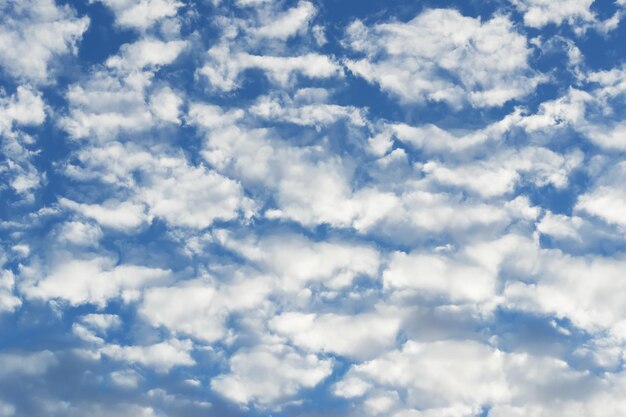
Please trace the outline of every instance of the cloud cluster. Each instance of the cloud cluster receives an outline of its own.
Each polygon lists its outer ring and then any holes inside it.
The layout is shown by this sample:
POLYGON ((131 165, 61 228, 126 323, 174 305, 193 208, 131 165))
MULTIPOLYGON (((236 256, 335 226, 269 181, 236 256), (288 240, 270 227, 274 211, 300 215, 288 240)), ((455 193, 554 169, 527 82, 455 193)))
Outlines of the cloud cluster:
POLYGON ((355 74, 408 102, 445 102, 454 107, 460 107, 467 103, 477 107, 499 106, 510 100, 521 98, 533 91, 543 77, 533 73, 529 65, 531 50, 526 38, 515 30, 512 24, 506 17, 498 16, 483 23, 478 19, 464 16, 455 10, 435 9, 424 12, 407 23, 382 23, 369 27, 357 20, 348 27, 346 44, 356 52, 363 54, 364 58, 346 60, 346 66, 355 74))
POLYGON ((86 2, 11 0, 0 7, 0 416, 138 416, 155 417, 236 416, 547 417, 552 416, 621 417, 626 413, 624 355, 626 347, 626 249, 625 134, 626 58, 620 43, 624 2, 518 0, 440 8, 373 2, 356 15, 349 2, 239 0, 235 1, 105 0, 86 2))

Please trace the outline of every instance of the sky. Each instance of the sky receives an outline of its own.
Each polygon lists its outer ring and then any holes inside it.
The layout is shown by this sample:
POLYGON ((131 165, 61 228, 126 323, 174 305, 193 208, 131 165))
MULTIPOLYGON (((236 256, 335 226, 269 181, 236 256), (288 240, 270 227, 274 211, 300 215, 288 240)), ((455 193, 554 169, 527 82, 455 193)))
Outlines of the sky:
POLYGON ((554 417, 624 417, 626 402, 626 0, 81 0, 0 0, 0 417, 554 417))

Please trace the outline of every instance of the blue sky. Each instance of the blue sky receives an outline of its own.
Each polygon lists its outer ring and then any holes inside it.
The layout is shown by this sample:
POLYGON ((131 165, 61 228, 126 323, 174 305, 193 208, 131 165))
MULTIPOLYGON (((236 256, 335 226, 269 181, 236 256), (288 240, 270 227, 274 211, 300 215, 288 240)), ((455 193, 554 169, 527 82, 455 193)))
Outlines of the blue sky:
POLYGON ((626 160, 626 48, 625 0, 352 1, 230 0, 3 0, 0 11, 0 416, 188 417, 221 416, 550 417, 556 415, 620 417, 626 414, 626 306, 626 160))

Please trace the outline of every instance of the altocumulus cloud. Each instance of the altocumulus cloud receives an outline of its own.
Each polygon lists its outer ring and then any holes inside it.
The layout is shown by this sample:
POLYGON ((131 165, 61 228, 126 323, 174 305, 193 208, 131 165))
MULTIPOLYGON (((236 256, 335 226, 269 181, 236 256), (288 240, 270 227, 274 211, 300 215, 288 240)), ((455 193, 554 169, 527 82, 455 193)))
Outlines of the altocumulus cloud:
POLYGON ((0 0, 0 417, 380 416, 385 417, 623 417, 626 413, 626 239, 626 107, 625 0, 422 1, 286 0, 0 0))

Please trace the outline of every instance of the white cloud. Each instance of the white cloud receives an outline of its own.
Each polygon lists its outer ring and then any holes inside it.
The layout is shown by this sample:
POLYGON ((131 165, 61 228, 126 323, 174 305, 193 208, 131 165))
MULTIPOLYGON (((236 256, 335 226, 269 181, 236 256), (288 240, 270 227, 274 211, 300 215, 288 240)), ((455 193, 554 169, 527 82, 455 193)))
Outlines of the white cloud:
POLYGON ((74 306, 89 303, 104 307, 110 299, 119 298, 131 299, 135 297, 134 292, 149 284, 162 282, 169 277, 170 272, 166 270, 134 265, 117 265, 113 259, 101 257, 97 257, 90 259, 59 259, 57 264, 52 266, 44 271, 26 271, 22 273, 23 283, 21 289, 29 298, 36 298, 45 300, 62 299, 74 306))
POLYGON ((522 121, 521 113, 515 111, 502 119, 480 129, 457 131, 448 131, 433 124, 427 124, 415 127, 403 123, 389 124, 380 134, 384 137, 395 137, 413 148, 433 154, 444 154, 465 152, 489 143, 498 143, 504 134, 522 121))
POLYGON ((387 202, 378 195, 374 194, 370 200, 366 200, 368 204, 365 208, 366 212, 355 223, 357 229, 365 231, 377 231, 397 237, 402 229, 404 237, 408 238, 407 230, 439 232, 448 231, 465 231, 477 228, 484 228, 497 227, 508 223, 512 217, 518 214, 511 212, 509 207, 499 207, 478 201, 464 200, 461 196, 442 192, 431 192, 418 189, 413 190, 409 189, 400 196, 390 195, 387 202), (387 205, 381 207, 381 203, 387 205))
POLYGON ((103 236, 103 232, 99 226, 95 224, 79 222, 80 221, 70 221, 63 224, 59 232, 58 237, 60 241, 68 242, 75 245, 82 246, 96 246, 103 236))
MULTIPOLYGON (((544 313, 571 320, 575 326, 591 332, 598 332, 620 328, 623 318, 626 313, 622 299, 626 290, 622 277, 626 264, 623 257, 579 256, 581 257, 567 255, 558 250, 544 250, 538 264, 528 273, 523 281, 508 282, 504 293, 508 307, 520 310, 544 313)), ((626 341, 626 332, 622 336, 626 341)))
POLYGON ((595 417, 607 416, 616 417, 620 416, 626 408, 626 403, 623 399, 624 385, 624 373, 608 374, 595 380, 586 372, 577 372, 568 367, 563 361, 547 358, 535 358, 524 355, 518 355, 511 363, 509 377, 512 383, 517 383, 516 390, 517 401, 513 401, 509 404, 499 404, 492 407, 489 413, 496 417, 547 417, 562 413, 584 416, 595 417))
POLYGON ((534 114, 525 116, 518 124, 531 133, 543 130, 548 130, 565 126, 577 126, 585 123, 585 112, 587 103, 594 99, 588 92, 573 88, 570 88, 566 94, 554 100, 545 101, 539 106, 539 110, 534 114))
POLYGON ((191 167, 182 161, 174 158, 163 158, 159 161, 161 171, 160 175, 153 175, 147 184, 138 190, 140 198, 148 204, 151 215, 163 218, 171 224, 199 229, 208 227, 217 220, 232 220, 237 218, 242 211, 246 217, 252 216, 253 210, 252 202, 244 196, 241 185, 234 181, 204 167, 191 167))
POLYGON ((150 217, 146 214, 146 210, 145 206, 126 201, 122 202, 116 201, 108 201, 101 204, 81 204, 62 197, 59 201, 61 205, 77 212, 88 218, 95 220, 102 226, 122 231, 135 229, 150 221, 150 217))
POLYGON ((581 240, 579 230, 582 226, 583 222, 581 218, 576 216, 570 217, 564 215, 547 212, 545 215, 537 225, 537 230, 543 234, 557 238, 568 238, 577 240, 581 240))
POLYGON ((396 392, 390 391, 384 391, 372 395, 367 398, 364 402, 364 407, 366 410, 367 414, 379 415, 388 413, 397 404, 399 400, 399 396, 396 392))
POLYGON ((42 185, 46 178, 44 173, 39 172, 32 162, 33 157, 38 152, 30 149, 35 141, 31 136, 22 132, 21 128, 39 126, 46 120, 45 104, 40 93, 36 92, 28 85, 17 86, 17 92, 9 97, 4 97, 3 91, 0 91, 0 135, 2 139, 0 147, 0 156, 4 159, 0 168, 0 175, 5 174, 4 182, 28 201, 33 201, 33 191, 42 185))
POLYGON ((121 326, 122 322, 121 318, 117 315, 113 314, 99 314, 94 313, 85 315, 81 318, 81 322, 85 324, 98 332, 105 333, 109 330, 118 328, 121 326))
POLYGON ((580 195, 574 209, 580 213, 586 213, 598 217, 611 224, 617 225, 621 227, 626 227, 626 193, 623 189, 623 181, 626 177, 626 163, 621 162, 607 171, 606 175, 599 176, 595 184, 588 189, 586 193, 580 195))
POLYGON ((245 113, 243 109, 236 109, 227 111, 216 105, 195 102, 197 103, 191 103, 188 114, 188 121, 206 129, 213 129, 222 128, 233 124, 244 117, 245 113))
POLYGON ((155 68, 172 63, 180 54, 187 45, 187 42, 178 40, 166 42, 150 38, 143 38, 134 43, 122 45, 118 55, 112 57, 106 60, 106 64, 108 67, 123 71, 131 71, 146 68, 146 67, 155 68))
POLYGON ((310 102, 303 96, 316 94, 311 92, 300 90, 296 95, 296 100, 292 100, 291 98, 266 96, 260 97, 250 109, 251 113, 261 118, 273 120, 283 121, 305 126, 326 126, 341 120, 345 120, 357 126, 364 126, 366 122, 364 111, 352 106, 343 106, 318 102, 310 102))
POLYGON ((128 416, 147 417, 165 417, 164 414, 152 407, 117 401, 114 403, 101 403, 90 401, 82 401, 75 403, 47 399, 49 400, 42 400, 44 410, 49 413, 56 413, 52 415, 57 415, 61 414, 67 417, 81 417, 87 415, 94 417, 124 417, 128 416))
POLYGON ((181 2, 176 0, 141 0, 137 1, 133 0, 90 0, 93 1, 99 1, 111 8, 114 12, 116 17, 116 22, 119 26, 145 30, 163 19, 175 17, 179 8, 185 5, 181 2))
POLYGON ((558 0, 554 1, 546 0, 510 0, 519 11, 523 13, 524 23, 528 26, 536 28, 540 28, 548 24, 553 23, 559 25, 566 21, 571 24, 577 21, 588 22, 593 21, 595 17, 590 8, 594 0, 558 0))
POLYGON ((352 49, 365 54, 367 58, 346 61, 346 65, 354 73, 409 102, 445 102, 457 108, 468 102, 477 107, 499 106, 510 100, 521 98, 532 92, 542 78, 533 73, 529 66, 528 61, 531 51, 524 36, 514 30, 512 23, 505 17, 497 16, 483 23, 478 19, 463 16, 455 10, 447 9, 426 10, 408 23, 379 23, 368 29, 361 21, 354 22, 348 29, 346 42, 352 49))
POLYGON ((248 279, 235 283, 218 285, 209 281, 199 279, 188 282, 182 283, 175 287, 164 287, 152 288, 145 291, 139 312, 149 323, 156 327, 161 325, 174 333, 190 336, 211 343, 226 337, 225 321, 231 313, 251 310, 260 305, 264 300, 269 291, 267 282, 259 279, 248 279))
POLYGON ((21 299, 14 294, 15 280, 13 272, 9 270, 0 269, 0 314, 5 313, 10 313, 14 311, 22 305, 21 299))
POLYGON ((248 129, 229 125, 244 115, 235 111, 225 112, 212 107, 201 107, 193 103, 189 113, 193 122, 209 130, 202 154, 207 161, 219 171, 232 178, 239 179, 247 189, 261 188, 274 190, 276 208, 266 212, 266 217, 291 219, 306 225, 325 223, 344 226, 349 226, 355 214, 357 205, 350 200, 351 190, 349 182, 349 168, 342 164, 341 157, 326 154, 321 147, 293 147, 278 138, 272 137, 273 132, 263 129, 248 129))
POLYGON ((294 220, 307 226, 323 223, 343 227, 353 227, 365 231, 386 222, 393 222, 396 228, 405 223, 417 223, 420 227, 440 229, 447 227, 467 227, 477 223, 493 224, 506 221, 507 213, 493 206, 474 204, 469 204, 464 215, 449 206, 454 199, 444 194, 426 192, 410 181, 404 182, 400 191, 402 195, 373 188, 353 190, 351 183, 352 172, 349 164, 336 155, 329 154, 320 146, 301 147, 289 146, 283 141, 270 136, 271 131, 263 129, 247 129, 230 125, 244 115, 235 111, 225 112, 213 107, 200 107, 193 103, 189 110, 193 122, 207 128, 208 132, 203 152, 204 158, 219 171, 230 177, 239 179, 248 189, 259 187, 273 190, 275 207, 265 212, 266 217, 294 220), (431 210, 429 206, 437 206, 439 210, 431 210), (415 213, 416 207, 424 212, 415 213), (457 217, 456 222, 450 217, 457 217))
POLYGON ((423 296, 440 297, 453 302, 465 301, 484 302, 490 300, 495 294, 496 277, 493 272, 485 268, 481 265, 457 260, 458 256, 452 257, 435 254, 423 254, 417 253, 408 255, 400 252, 394 254, 391 259, 389 268, 384 271, 383 277, 385 286, 391 289, 411 290, 423 296))
POLYGON ((140 374, 130 368, 129 370, 118 371, 112 372, 110 376, 112 381, 117 385, 124 388, 132 389, 137 387, 140 383, 142 379, 140 374))
POLYGON ((182 102, 167 85, 160 85, 157 91, 152 91, 152 79, 161 67, 173 63, 187 46, 189 42, 181 40, 162 41, 151 37, 144 37, 135 42, 122 45, 118 54, 107 59, 106 64, 109 70, 102 69, 96 70, 84 81, 70 85, 66 95, 69 102, 69 110, 65 116, 60 118, 59 124, 74 139, 90 139, 111 140, 122 132, 131 132, 138 133, 146 131, 162 120, 173 122, 178 122, 178 109, 182 102))
POLYGON ((50 368, 58 363, 55 355, 51 351, 45 351, 30 353, 0 353, 0 379, 11 378, 22 375, 26 375, 35 376, 43 374, 50 368))
POLYGON ((75 322, 72 326, 72 333, 79 339, 87 343, 91 344, 100 345, 104 344, 104 339, 96 335, 95 332, 83 325, 75 322))
MULTIPOLYGON (((353 161, 328 152, 321 146, 296 147, 287 145, 286 141, 276 137, 273 130, 248 128, 234 124, 245 115, 235 109, 227 112, 214 107, 201 107, 192 103, 189 114, 190 121, 205 128, 207 132, 202 155, 220 173, 239 180, 248 190, 263 189, 263 194, 272 189, 273 195, 272 207, 265 211, 265 216, 274 219, 288 219, 309 226, 325 223, 337 227, 353 227, 361 232, 393 233, 408 238, 407 231, 418 229, 436 231, 502 226, 522 214, 510 204, 499 206, 488 204, 479 199, 467 198, 461 195, 432 190, 425 182, 416 180, 414 176, 385 178, 398 184, 380 184, 381 190, 375 186, 353 189, 353 161)), ((577 152, 565 159, 547 150, 534 151, 528 150, 529 161, 515 161, 524 170, 534 158, 539 162, 533 178, 538 184, 557 183, 561 186, 566 183, 566 173, 579 158, 577 152)), ((400 153, 400 159, 406 158, 406 153, 400 153)))
MULTIPOLYGON (((268 3, 274 0, 236 0, 237 5, 244 7, 254 6, 261 5, 264 3, 268 3)), ((218 2, 221 0, 217 0, 218 2)))
POLYGON ((289 312, 277 316, 270 320, 269 327, 274 331, 289 338, 294 345, 313 352, 326 352, 359 359, 372 357, 390 347, 394 346, 396 337, 400 324, 399 318, 392 315, 378 312, 350 315, 303 313, 289 312))
POLYGON ((547 411, 573 405, 583 396, 594 396, 603 391, 611 382, 595 380, 589 373, 574 370, 564 361, 547 356, 534 356, 524 353, 507 353, 475 341, 465 340, 448 340, 425 343, 408 341, 401 350, 392 351, 374 360, 353 366, 345 377, 334 386, 334 394, 361 402, 359 409, 369 414, 392 415, 398 417, 474 417, 488 408, 497 415, 549 416, 547 411), (518 404, 536 410, 539 414, 505 414, 516 409, 518 404))
POLYGON ((182 98, 169 87, 165 87, 150 97, 150 107, 153 113, 160 119, 171 123, 180 124, 180 107, 182 106, 183 102, 182 98))
POLYGON ((123 346, 112 344, 107 345, 101 348, 98 352, 112 359, 133 364, 137 364, 145 367, 152 368, 161 373, 166 373, 176 366, 190 366, 196 364, 190 354, 193 348, 191 341, 187 340, 170 339, 166 341, 155 344, 142 346, 137 345, 133 346, 123 346))
POLYGON ((601 186, 585 194, 580 197, 576 205, 577 209, 598 217, 605 220, 609 223, 618 225, 622 227, 626 227, 626 193, 619 187, 617 188, 609 186, 601 186))
POLYGON ((77 179, 96 180, 117 188, 124 188, 125 201, 106 201, 99 204, 83 204, 64 199, 60 200, 61 204, 95 220, 103 226, 129 231, 152 221, 153 217, 159 217, 174 226, 202 229, 208 227, 218 220, 228 221, 242 217, 249 218, 255 213, 255 205, 245 194, 241 184, 210 169, 203 165, 191 166, 181 155, 169 156, 165 154, 156 155, 132 144, 122 144, 114 142, 103 147, 84 148, 79 157, 84 162, 82 167, 68 167, 68 173, 77 179), (141 173, 141 181, 134 181, 132 173, 141 173))
POLYGON ((345 379, 336 385, 335 395, 350 393, 349 384, 364 382, 406 392, 406 402, 411 406, 421 409, 427 409, 458 405, 472 407, 475 411, 480 405, 507 400, 510 396, 504 371, 504 354, 490 347, 473 341, 444 341, 424 344, 408 340, 401 350, 392 351, 371 361, 353 366, 345 379))
POLYGON ((293 81, 296 74, 315 79, 321 79, 341 76, 341 67, 327 56, 312 53, 308 53, 300 56, 283 56, 255 55, 244 52, 235 52, 230 50, 229 46, 223 44, 212 47, 208 52, 208 63, 199 69, 199 73, 206 77, 214 88, 224 91, 231 91, 239 87, 239 75, 245 70, 254 68, 263 70, 271 81, 280 85, 286 85, 293 81))
POLYGON ((527 270, 534 264, 537 253, 536 243, 525 237, 513 234, 509 234, 494 240, 481 241, 476 239, 470 244, 466 244, 460 251, 447 248, 431 250, 417 249, 410 253, 396 252, 391 254, 387 268, 383 271, 383 282, 386 289, 395 292, 397 296, 416 296, 429 300, 434 300, 443 304, 450 303, 457 305, 465 303, 480 304, 489 309, 498 306, 498 280, 504 268, 511 271, 527 270))
POLYGON ((312 283, 321 283, 330 288, 338 289, 349 286, 358 275, 376 276, 380 262, 380 256, 374 248, 347 242, 312 242, 296 235, 279 235, 257 240, 232 238, 226 231, 218 231, 215 235, 217 240, 228 248, 240 254, 263 271, 271 274, 280 278, 280 289, 287 291, 296 291, 312 283))
POLYGON ((588 124, 581 129, 592 142, 604 149, 618 151, 626 151, 626 123, 622 122, 610 123, 605 122, 602 124, 588 124))
POLYGON ((84 84, 76 84, 69 87, 67 98, 70 104, 68 115, 60 119, 60 125, 72 137, 78 139, 94 137, 108 139, 117 135, 120 131, 139 132, 144 131, 151 127, 153 120, 152 114, 145 102, 144 89, 150 80, 150 74, 135 73, 125 78, 119 79, 103 72, 97 72, 84 84))
POLYGON ((266 18, 263 25, 250 31, 253 36, 261 38, 265 38, 286 39, 307 28, 310 20, 316 15, 316 7, 311 3, 307 1, 300 1, 296 6, 277 15, 271 15, 266 18))
POLYGON ((450 167, 446 167, 444 162, 428 161, 422 166, 422 170, 426 175, 426 179, 435 181, 442 184, 465 188, 469 191, 487 198, 501 195, 514 191, 514 187, 525 177, 527 181, 538 187, 542 187, 550 184, 557 188, 563 188, 568 185, 568 177, 571 171, 579 166, 582 162, 584 157, 581 151, 573 151, 568 154, 559 154, 542 147, 528 147, 523 149, 507 151, 476 162, 465 164, 454 164, 450 167))
POLYGON ((607 99, 617 97, 626 93, 626 68, 623 64, 606 70, 592 71, 585 73, 583 79, 591 83, 591 86, 595 87, 594 96, 598 97, 602 99, 607 99))
POLYGON ((233 401, 242 404, 246 404, 253 401, 257 404, 267 405, 294 397, 302 388, 312 388, 330 375, 333 363, 329 360, 323 360, 312 354, 301 354, 292 348, 282 345, 258 346, 253 348, 239 351, 230 358, 230 373, 216 377, 211 382, 211 386, 216 392, 233 401))
POLYGON ((0 97, 0 133, 5 133, 10 131, 13 124, 20 126, 35 126, 40 125, 44 122, 46 117, 45 110, 45 105, 40 93, 37 92, 27 85, 22 85, 17 88, 16 94, 6 98, 0 97))
POLYGON ((3 2, 0 8, 0 65, 9 74, 19 79, 23 79, 38 83, 43 83, 51 81, 50 67, 53 59, 76 52, 76 46, 89 24, 89 18, 85 17, 79 18, 70 6, 57 6, 53 0, 27 0, 18 2, 3 2))

